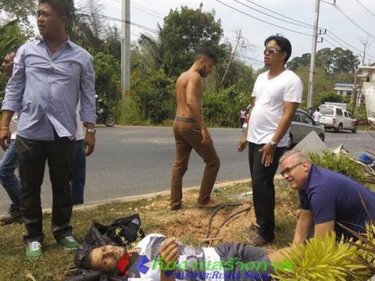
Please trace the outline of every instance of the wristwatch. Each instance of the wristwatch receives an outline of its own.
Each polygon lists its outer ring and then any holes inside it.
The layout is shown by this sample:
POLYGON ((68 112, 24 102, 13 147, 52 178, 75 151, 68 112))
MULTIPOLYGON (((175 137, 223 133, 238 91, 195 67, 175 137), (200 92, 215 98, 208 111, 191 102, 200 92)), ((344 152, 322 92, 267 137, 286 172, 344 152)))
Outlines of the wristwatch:
POLYGON ((277 142, 276 142, 272 140, 271 139, 268 143, 272 145, 273 146, 277 146, 277 142))
POLYGON ((96 133, 96 129, 94 128, 87 128, 86 131, 86 133, 91 133, 95 135, 96 133))

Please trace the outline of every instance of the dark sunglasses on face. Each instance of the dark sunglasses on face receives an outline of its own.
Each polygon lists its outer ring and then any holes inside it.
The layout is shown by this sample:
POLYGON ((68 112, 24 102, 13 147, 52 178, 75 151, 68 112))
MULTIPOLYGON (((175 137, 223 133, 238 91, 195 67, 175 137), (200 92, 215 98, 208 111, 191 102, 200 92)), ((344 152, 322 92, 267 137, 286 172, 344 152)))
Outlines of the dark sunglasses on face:
POLYGON ((293 169, 294 169, 299 165, 304 163, 302 162, 300 162, 296 164, 286 168, 279 173, 281 174, 284 178, 286 174, 290 175, 290 173, 291 173, 293 169))
POLYGON ((271 54, 271 55, 276 53, 277 52, 281 52, 283 51, 276 48, 271 47, 269 48, 265 48, 263 53, 265 54, 267 53, 271 54))

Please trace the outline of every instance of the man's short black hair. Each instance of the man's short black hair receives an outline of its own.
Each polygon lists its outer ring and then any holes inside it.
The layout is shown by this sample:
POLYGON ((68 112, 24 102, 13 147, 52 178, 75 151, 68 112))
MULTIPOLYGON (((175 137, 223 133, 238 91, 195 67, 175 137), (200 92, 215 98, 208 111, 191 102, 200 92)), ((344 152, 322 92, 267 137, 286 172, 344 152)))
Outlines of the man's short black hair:
POLYGON ((203 56, 207 57, 213 60, 215 65, 216 63, 217 65, 218 60, 216 55, 210 49, 206 48, 201 48, 196 52, 195 61, 203 56))
POLYGON ((280 48, 281 50, 282 51, 287 53, 287 55, 284 60, 284 63, 286 63, 290 57, 292 52, 292 47, 290 41, 286 38, 280 35, 272 35, 265 40, 264 45, 265 47, 270 41, 274 40, 280 48))
POLYGON ((71 1, 65 0, 39 0, 39 5, 42 4, 47 4, 51 6, 57 13, 60 16, 64 16, 68 18, 68 19, 70 18, 71 8, 71 1))

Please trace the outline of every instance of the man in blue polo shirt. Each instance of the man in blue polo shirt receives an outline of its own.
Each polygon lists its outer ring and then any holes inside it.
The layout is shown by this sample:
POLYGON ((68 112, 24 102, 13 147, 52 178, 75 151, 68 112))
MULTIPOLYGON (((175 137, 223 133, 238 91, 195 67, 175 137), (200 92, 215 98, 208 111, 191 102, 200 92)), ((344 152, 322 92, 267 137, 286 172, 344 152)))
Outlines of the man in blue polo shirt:
POLYGON ((364 232, 366 223, 372 222, 375 218, 375 193, 359 183, 350 178, 338 173, 313 165, 307 154, 301 151, 291 151, 284 154, 280 160, 281 175, 288 181, 292 188, 299 191, 301 211, 296 226, 293 242, 299 243, 303 243, 308 236, 311 226, 314 226, 314 237, 323 237, 326 233, 335 230, 337 237, 343 236, 347 238, 353 237, 350 233, 337 223, 344 225, 357 232, 364 232))

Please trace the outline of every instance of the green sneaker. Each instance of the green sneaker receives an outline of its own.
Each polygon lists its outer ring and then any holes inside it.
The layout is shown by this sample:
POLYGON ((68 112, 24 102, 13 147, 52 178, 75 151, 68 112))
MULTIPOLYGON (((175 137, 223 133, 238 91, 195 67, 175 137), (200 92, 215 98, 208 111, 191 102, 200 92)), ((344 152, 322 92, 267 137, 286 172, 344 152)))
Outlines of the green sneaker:
POLYGON ((62 245, 65 250, 74 250, 78 248, 79 247, 79 243, 70 235, 71 236, 67 236, 57 242, 62 245))
POLYGON ((42 246, 40 242, 36 241, 31 241, 33 242, 28 243, 26 249, 26 258, 31 259, 37 259, 41 257, 42 257, 42 246))

